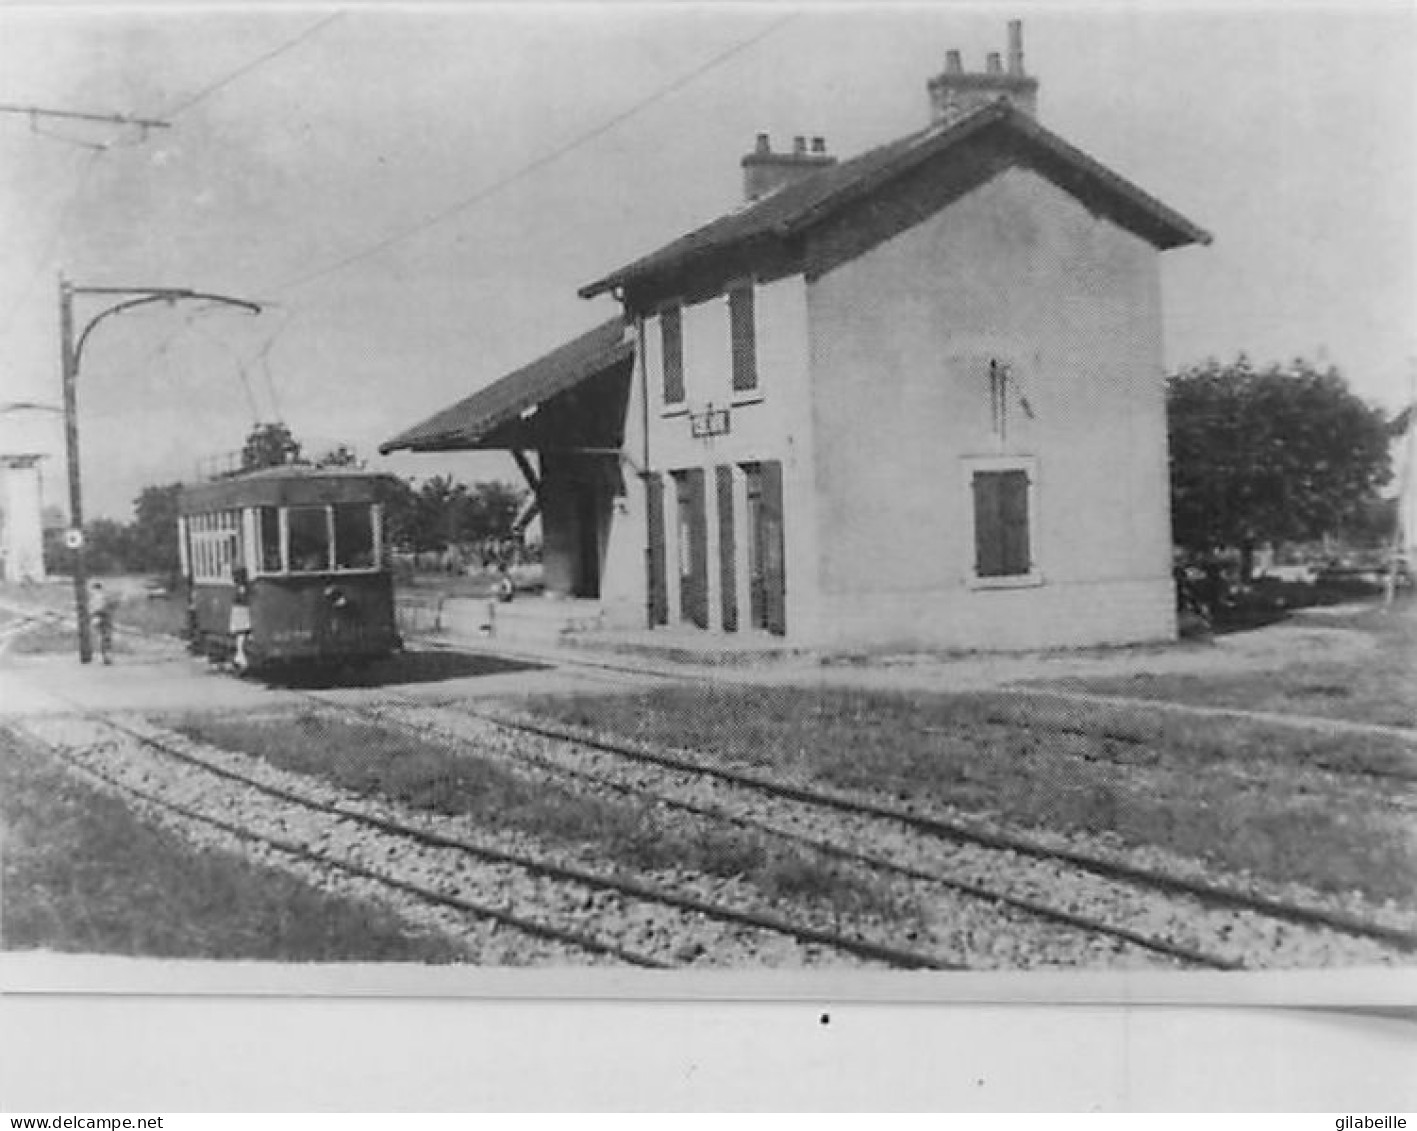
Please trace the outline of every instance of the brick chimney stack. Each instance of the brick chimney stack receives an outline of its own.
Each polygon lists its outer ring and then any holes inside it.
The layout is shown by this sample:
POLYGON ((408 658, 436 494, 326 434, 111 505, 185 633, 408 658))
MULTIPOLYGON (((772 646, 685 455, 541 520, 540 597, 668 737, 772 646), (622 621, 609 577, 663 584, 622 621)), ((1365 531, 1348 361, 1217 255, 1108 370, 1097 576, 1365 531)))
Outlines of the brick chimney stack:
POLYGON ((947 51, 945 70, 928 81, 932 121, 938 123, 951 121, 981 106, 1002 98, 1028 114, 1036 116, 1038 80, 1025 74, 1021 20, 1008 22, 1008 48, 1006 69, 999 53, 989 53, 984 72, 968 72, 963 69, 960 51, 947 51))
POLYGON ((768 133, 759 133, 753 151, 743 157, 741 161, 744 175, 744 196, 747 201, 757 200, 789 183, 836 163, 837 158, 827 153, 825 139, 819 136, 812 137, 809 144, 807 137, 800 135, 794 138, 792 151, 774 152, 768 133))

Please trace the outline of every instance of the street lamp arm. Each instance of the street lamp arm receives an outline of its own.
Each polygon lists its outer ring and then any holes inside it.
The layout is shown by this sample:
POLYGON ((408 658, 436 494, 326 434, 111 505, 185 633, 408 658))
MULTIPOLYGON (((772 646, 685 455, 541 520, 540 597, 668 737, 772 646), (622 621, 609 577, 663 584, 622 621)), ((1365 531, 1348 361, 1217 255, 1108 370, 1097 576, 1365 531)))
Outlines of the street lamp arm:
POLYGON ((92 640, 88 616, 87 571, 82 535, 83 515, 79 459, 77 408, 77 384, 83 350, 94 329, 106 318, 145 305, 160 302, 201 301, 238 307, 257 314, 261 313, 261 306, 251 301, 179 288, 119 287, 77 287, 61 277, 59 281, 61 363, 70 502, 70 524, 77 535, 74 540, 73 575, 80 661, 88 664, 92 657, 92 640), (76 339, 74 333, 73 299, 77 295, 131 296, 99 312, 88 321, 76 339))
MULTIPOLYGON (((73 358, 74 368, 77 373, 87 338, 98 324, 110 316, 122 313, 139 306, 159 302, 172 303, 179 300, 206 301, 239 307, 256 314, 261 313, 261 307, 255 303, 222 295, 210 294, 183 289, 161 289, 117 304, 99 313, 90 320, 81 332, 74 347, 73 358)), ((75 293, 131 293, 121 289, 73 288, 75 293)))

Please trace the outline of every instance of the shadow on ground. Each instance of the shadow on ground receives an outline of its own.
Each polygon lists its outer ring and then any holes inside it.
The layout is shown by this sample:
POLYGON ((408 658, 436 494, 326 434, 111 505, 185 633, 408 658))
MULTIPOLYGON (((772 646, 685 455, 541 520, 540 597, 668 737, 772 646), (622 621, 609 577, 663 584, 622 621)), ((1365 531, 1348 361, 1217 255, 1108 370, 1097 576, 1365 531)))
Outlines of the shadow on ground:
POLYGON ((274 670, 260 673, 252 678, 273 687, 314 689, 341 687, 376 687, 405 684, 430 683, 459 679, 494 676, 519 672, 548 670, 548 665, 488 655, 437 651, 406 651, 393 657, 361 667, 347 666, 274 670))

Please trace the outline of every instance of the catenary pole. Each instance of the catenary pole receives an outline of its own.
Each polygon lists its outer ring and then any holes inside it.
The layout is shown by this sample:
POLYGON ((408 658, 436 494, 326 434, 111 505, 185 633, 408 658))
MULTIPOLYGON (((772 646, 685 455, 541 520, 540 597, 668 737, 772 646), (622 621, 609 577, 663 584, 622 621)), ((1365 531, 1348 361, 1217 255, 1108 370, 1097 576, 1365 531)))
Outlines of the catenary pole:
POLYGON ((83 534, 84 527, 79 452, 77 401, 77 368, 73 337, 73 286, 61 276, 59 282, 62 389, 65 427, 69 497, 69 528, 67 542, 74 554, 73 581, 77 622, 79 657, 82 664, 92 661, 92 643, 87 586, 86 550, 83 534))
POLYGON ((70 527, 67 540, 74 553, 74 587, 80 662, 88 664, 92 659, 92 637, 89 612, 86 548, 83 530, 82 488, 78 433, 77 384, 84 348, 91 333, 102 320, 135 307, 158 302, 201 301, 238 307, 259 314, 262 307, 251 301, 182 288, 132 287, 90 287, 76 286, 61 276, 59 281, 61 365, 69 489, 70 527), (74 295, 127 296, 124 300, 102 310, 89 319, 76 338, 73 310, 74 295))

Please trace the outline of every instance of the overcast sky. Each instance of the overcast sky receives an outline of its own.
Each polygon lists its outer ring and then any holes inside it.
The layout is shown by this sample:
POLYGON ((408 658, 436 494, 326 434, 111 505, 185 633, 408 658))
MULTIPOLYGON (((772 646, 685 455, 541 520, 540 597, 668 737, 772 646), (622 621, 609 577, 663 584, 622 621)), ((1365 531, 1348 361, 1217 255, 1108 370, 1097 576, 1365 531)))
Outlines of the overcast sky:
MULTIPOLYGON (((1027 68, 1040 79, 1041 121, 1213 233, 1215 244, 1163 255, 1167 368, 1245 351, 1262 363, 1302 355, 1338 365, 1359 394, 1391 410, 1403 403, 1416 350, 1414 10, 1409 4, 1268 7, 873 4, 868 7, 759 5, 235 7, 0 7, 0 103, 165 118, 172 127, 148 132, 0 115, 0 401, 59 401, 56 277, 61 271, 80 285, 184 286, 270 304, 262 316, 192 304, 151 307, 104 321, 89 340, 79 387, 88 514, 126 519, 143 484, 192 477, 197 459, 238 448, 254 420, 285 419, 311 452, 345 441, 371 457, 380 441, 616 312, 612 299, 579 300, 577 288, 738 203, 742 157, 760 130, 784 146, 792 134, 822 135, 842 158, 927 124, 926 81, 958 47, 971 70, 1005 46, 1005 20, 1024 18, 1027 68)), ((13 412, 0 418, 0 451, 48 450, 47 493, 64 498, 58 418, 13 412)), ((400 457, 371 464, 415 476, 452 469, 466 478, 519 478, 509 457, 400 457)), ((80 325, 104 306, 79 300, 80 325)))

